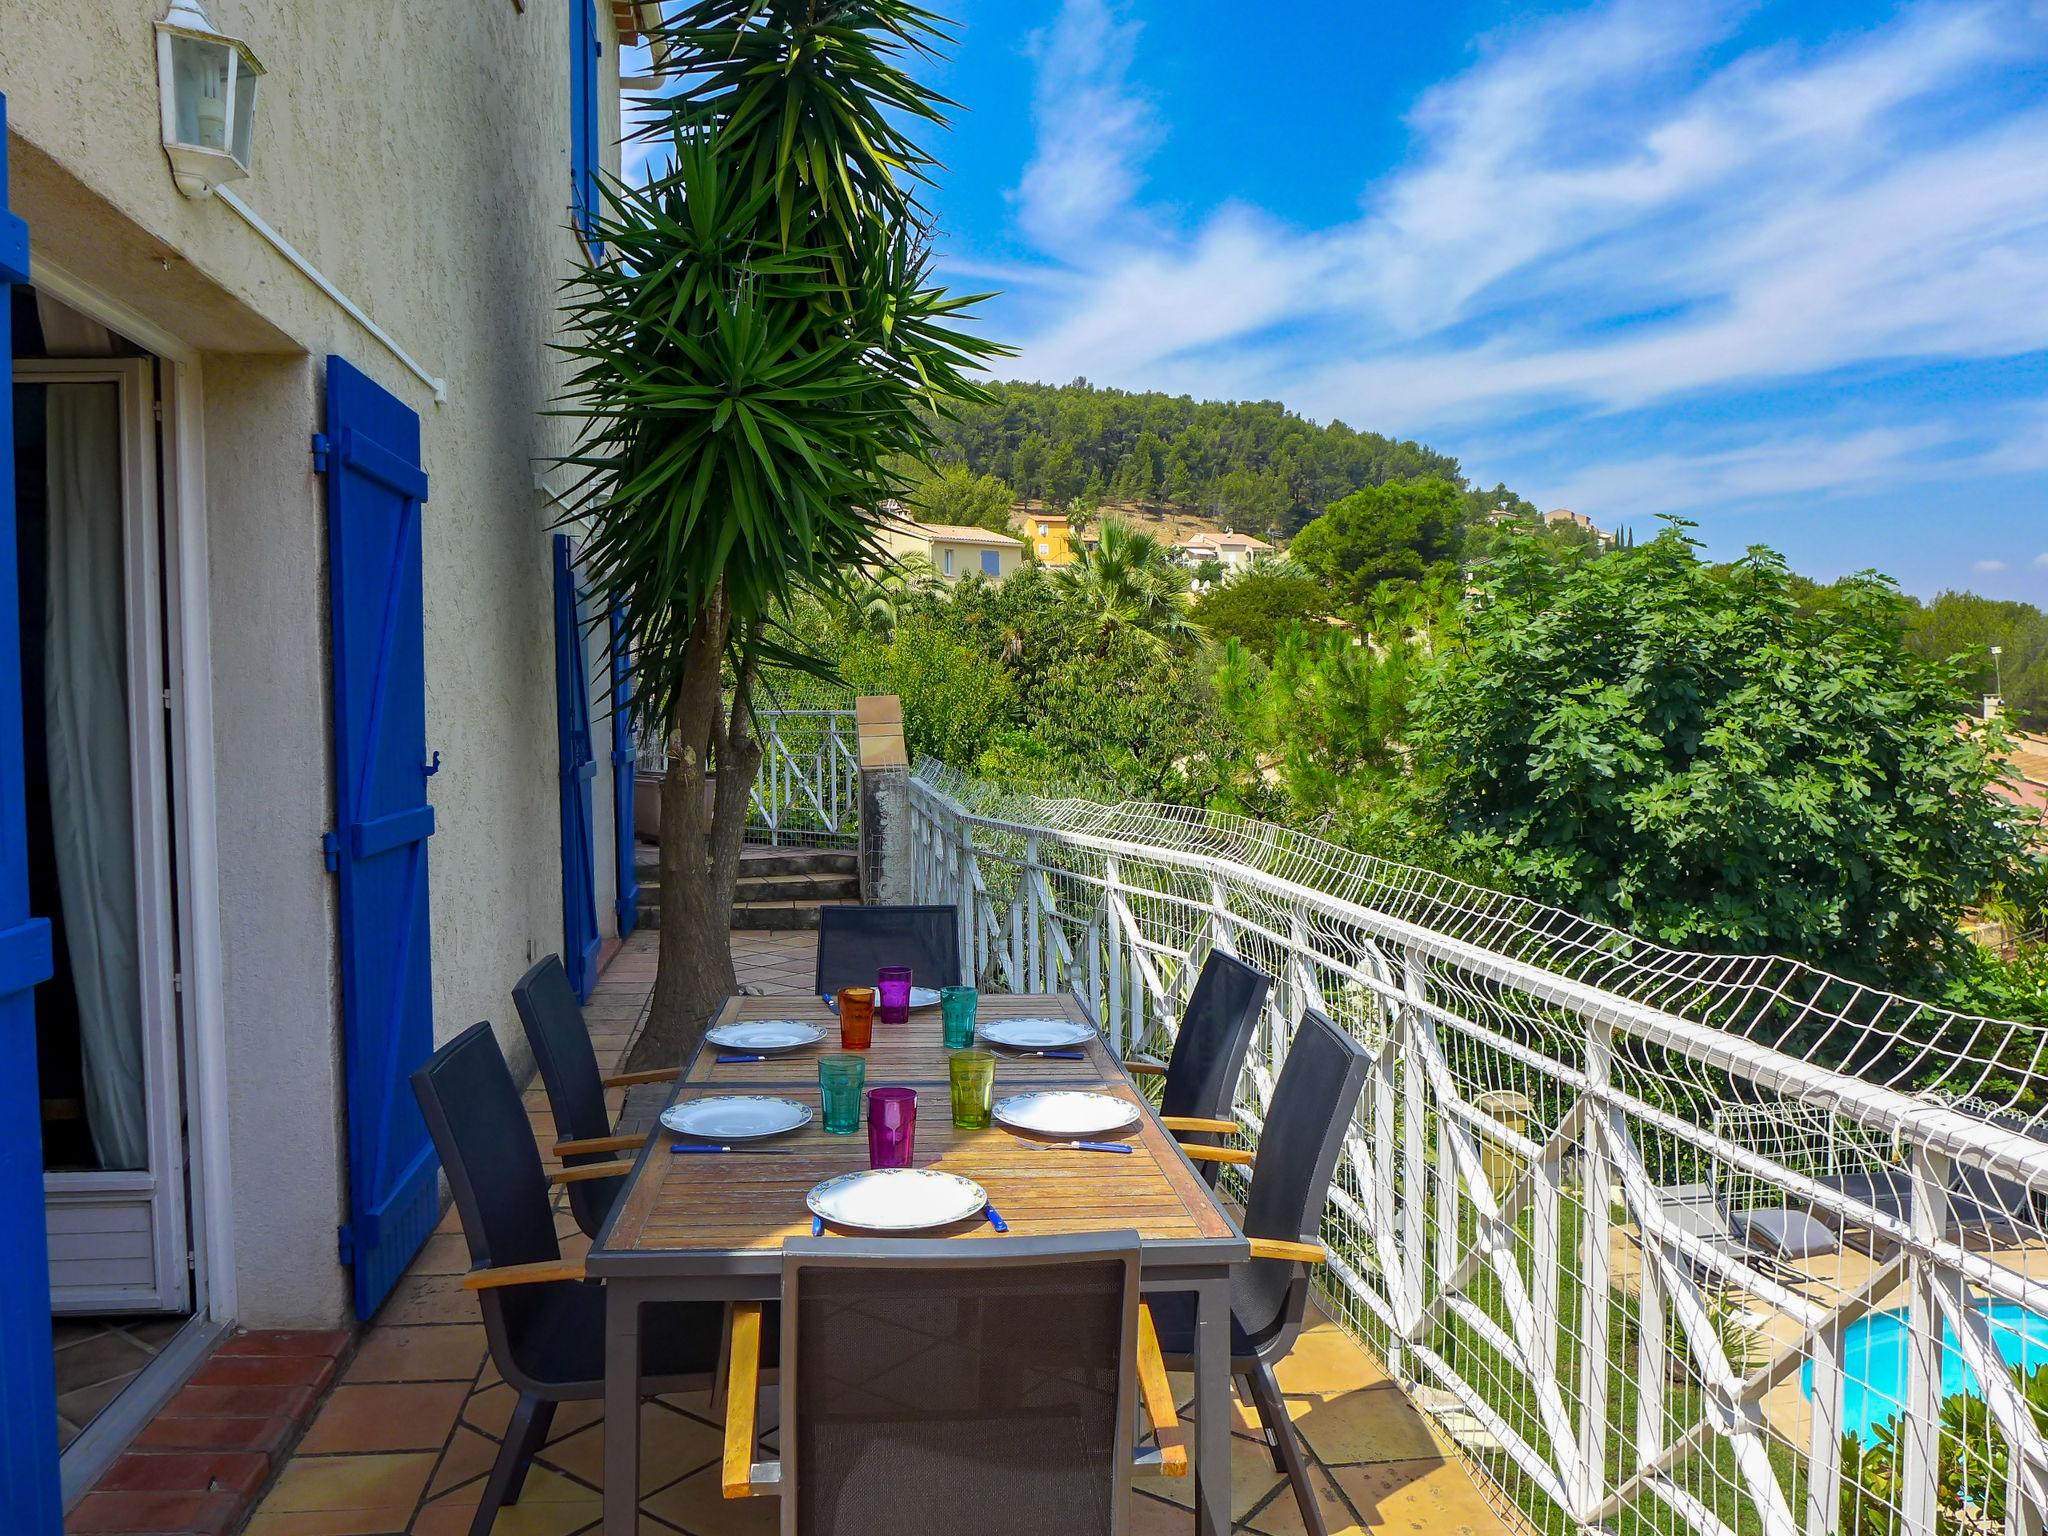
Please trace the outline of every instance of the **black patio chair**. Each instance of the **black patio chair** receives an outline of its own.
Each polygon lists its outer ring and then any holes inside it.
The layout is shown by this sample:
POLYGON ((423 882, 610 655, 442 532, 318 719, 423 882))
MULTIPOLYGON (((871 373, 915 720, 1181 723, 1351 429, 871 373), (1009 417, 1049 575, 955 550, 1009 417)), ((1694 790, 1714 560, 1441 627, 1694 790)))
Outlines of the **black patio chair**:
POLYGON ((960 985, 962 977, 957 910, 949 905, 835 905, 820 908, 814 991, 828 997, 844 986, 873 986, 878 968, 885 966, 910 966, 916 984, 934 987, 960 985))
MULTIPOLYGON (((1275 1470, 1287 1474, 1308 1532, 1328 1536, 1272 1365, 1289 1353, 1305 1318, 1310 1268, 1327 1257, 1317 1237, 1329 1189, 1370 1061, 1365 1048, 1317 1011, 1306 1011, 1291 1045, 1265 1117, 1241 1225, 1251 1244, 1251 1260, 1236 1270, 1231 1281, 1231 1370, 1244 1387, 1261 1423, 1275 1470)), ((1189 1292, 1150 1297, 1163 1352, 1169 1366, 1190 1367, 1194 1351, 1195 1301, 1189 1292)), ((1182 1150, 1194 1161, 1244 1161, 1251 1155, 1233 1149, 1186 1146, 1182 1150)))
POLYGON ((604 1076, 600 1071, 579 1004, 560 957, 551 953, 533 966, 513 987, 513 999, 543 1080, 559 1140, 551 1150, 575 1176, 556 1180, 567 1185, 571 1211, 584 1234, 594 1239, 624 1186, 624 1174, 631 1166, 614 1162, 618 1153, 638 1150, 647 1134, 615 1135, 605 1101, 605 1090, 673 1080, 679 1068, 604 1076))
MULTIPOLYGON (((2041 1203, 2030 1190, 2013 1180, 1958 1161, 1952 1169, 1946 1187, 1946 1233, 1967 1245, 1973 1238, 1984 1245, 2023 1242, 2041 1236, 2041 1203)), ((1913 1202, 1912 1175, 1906 1167, 1885 1165, 1817 1178, 1816 1182, 1901 1223, 1910 1222, 1913 1202)), ((1831 1210, 1815 1210, 1818 1219, 1876 1259, 1890 1258, 1897 1244, 1871 1227, 1868 1223, 1831 1210)))
MULTIPOLYGON (((1143 1056, 1126 1057, 1124 1065, 1129 1074, 1164 1078, 1160 1112, 1165 1127, 1179 1136, 1195 1138, 1197 1144, 1214 1145, 1218 1137, 1236 1133, 1240 1128, 1231 1111, 1243 1065, 1272 985, 1270 978, 1235 957, 1213 949, 1206 959, 1184 1011, 1169 1060, 1163 1064, 1143 1056)), ((1206 1163, 1202 1172, 1213 1186, 1220 1174, 1220 1164, 1206 1163)))
POLYGON ((985 1536, 1110 1536, 1128 1529, 1136 1399, 1141 1393, 1161 1446, 1143 1459, 1184 1476, 1188 1460, 1157 1342, 1138 1294, 1139 1237, 1122 1231, 1083 1236, 979 1241, 796 1239, 783 1246, 779 1461, 756 1464, 758 1361, 763 1323, 758 1304, 734 1304, 722 1484, 726 1498, 780 1495, 784 1536, 946 1536, 969 1528, 985 1536))
MULTIPOLYGON (((489 1024, 480 1022, 453 1039, 412 1075, 413 1088, 451 1186, 472 1261, 463 1286, 477 1294, 492 1361, 519 1396, 470 1530, 472 1536, 487 1536, 502 1505, 516 1503, 532 1458, 544 1442, 560 1401, 601 1399, 604 1387, 604 1299, 601 1284, 585 1281, 582 1261, 562 1257, 545 1176, 522 1100, 489 1024)), ((642 1386, 645 1394, 693 1390, 710 1385, 718 1362, 724 1314, 718 1303, 675 1303, 643 1310, 642 1386)))

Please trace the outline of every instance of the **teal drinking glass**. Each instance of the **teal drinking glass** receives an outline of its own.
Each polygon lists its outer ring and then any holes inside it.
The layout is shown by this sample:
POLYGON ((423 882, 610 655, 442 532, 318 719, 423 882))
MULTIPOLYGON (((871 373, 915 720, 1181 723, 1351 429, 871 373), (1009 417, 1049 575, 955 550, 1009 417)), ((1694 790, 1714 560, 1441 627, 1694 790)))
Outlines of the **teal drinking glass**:
POLYGON ((940 994, 945 1048, 952 1051, 974 1046, 978 993, 975 988, 966 986, 949 986, 941 989, 940 994))
POLYGON ((856 1134, 860 1128, 866 1062, 861 1056, 847 1054, 823 1056, 819 1062, 819 1075, 823 1130, 829 1134, 846 1135, 856 1134))

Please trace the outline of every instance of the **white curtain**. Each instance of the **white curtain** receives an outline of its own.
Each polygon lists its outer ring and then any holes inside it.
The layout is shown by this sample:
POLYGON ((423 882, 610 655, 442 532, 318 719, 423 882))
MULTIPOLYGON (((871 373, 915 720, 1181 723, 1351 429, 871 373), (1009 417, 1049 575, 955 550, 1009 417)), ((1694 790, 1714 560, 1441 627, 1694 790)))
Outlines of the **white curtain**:
POLYGON ((45 692, 52 817, 61 901, 79 1015, 87 1110, 99 1161, 106 1170, 147 1167, 148 1145, 141 1034, 135 867, 126 676, 123 523, 119 395, 116 385, 50 384, 47 397, 48 579, 45 692))

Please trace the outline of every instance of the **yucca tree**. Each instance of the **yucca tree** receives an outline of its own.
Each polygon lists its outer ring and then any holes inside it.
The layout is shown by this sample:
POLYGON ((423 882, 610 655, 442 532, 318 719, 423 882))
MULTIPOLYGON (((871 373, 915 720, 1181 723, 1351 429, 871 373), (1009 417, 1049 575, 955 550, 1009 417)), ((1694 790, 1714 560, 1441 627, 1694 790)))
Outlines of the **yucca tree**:
POLYGON ((1082 624, 1105 649, 1118 634, 1129 634, 1147 646, 1164 649, 1173 641, 1190 637, 1196 632, 1185 599, 1187 577, 1160 542, 1121 519, 1107 518, 1102 521, 1094 547, 1080 546, 1073 564, 1059 568, 1053 575, 1055 589, 1077 609, 1082 624))
POLYGON ((734 984, 727 932, 750 789, 761 757, 751 704, 761 666, 808 666, 780 625, 799 593, 842 601, 861 569, 886 558, 864 514, 904 488, 892 465, 927 461, 929 418, 980 392, 970 377, 998 348, 956 326, 977 297, 948 296, 929 279, 926 216, 913 191, 935 168, 904 129, 942 123, 946 103, 907 72, 946 38, 942 19, 898 0, 700 0, 671 12, 655 50, 673 90, 647 105, 643 133, 667 153, 646 185, 608 187, 595 232, 606 257, 570 283, 565 312, 574 370, 563 409, 582 424, 575 453, 586 580, 621 609, 636 681, 633 710, 674 744, 662 796, 660 961, 650 1018, 634 1061, 674 1061, 734 984))

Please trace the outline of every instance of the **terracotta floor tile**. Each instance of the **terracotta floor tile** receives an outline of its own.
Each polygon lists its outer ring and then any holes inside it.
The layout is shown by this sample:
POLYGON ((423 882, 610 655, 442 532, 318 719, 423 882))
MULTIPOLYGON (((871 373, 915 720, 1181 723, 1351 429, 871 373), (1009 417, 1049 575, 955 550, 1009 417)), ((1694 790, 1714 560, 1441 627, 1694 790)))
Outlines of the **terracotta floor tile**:
MULTIPOLYGON (((1295 1493, 1290 1485, 1281 1488, 1246 1521, 1246 1528, 1263 1536, 1305 1536, 1307 1531, 1295 1493)), ((1317 1494, 1320 1512, 1332 1536, 1363 1536, 1363 1531, 1339 1492, 1330 1473, 1318 1466, 1311 1466, 1310 1478, 1317 1494)))
POLYGON ((1390 1380, 1380 1366, 1351 1338, 1332 1325, 1304 1330, 1287 1357, 1274 1368, 1284 1393, 1335 1393, 1388 1384, 1390 1380))
POLYGON ((1333 1473, 1368 1530, 1429 1532, 1433 1536, 1508 1536, 1517 1529, 1491 1508, 1464 1469, 1454 1463, 1434 1458, 1337 1469, 1333 1473))
POLYGON ((266 1503, 250 1519, 240 1536, 402 1536, 414 1514, 413 1504, 335 1511, 274 1511, 266 1503))
POLYGON ((335 1390, 317 1415, 298 1448, 300 1455, 437 1450, 446 1442, 469 1390, 464 1382, 342 1385, 335 1390))
POLYGON ((80 1536, 115 1536, 225 1536, 243 1505, 240 1496, 229 1492, 137 1492, 97 1491, 88 1494, 66 1515, 66 1530, 80 1536))
POLYGON ((780 1500, 773 1497, 728 1501, 723 1498, 718 1467, 710 1467, 642 1501, 645 1510, 687 1531, 718 1536, 776 1536, 780 1529, 780 1500))
MULTIPOLYGON (((1233 1436, 1231 1467, 1231 1505, 1233 1521, 1240 1520, 1279 1484, 1284 1483, 1284 1476, 1275 1472, 1263 1443, 1233 1436)), ((1169 1478, 1155 1471, 1140 1471, 1133 1477, 1134 1487, 1192 1509, 1196 1483, 1192 1468, 1185 1477, 1169 1478)))
POLYGON ((300 1386, 215 1386, 189 1384, 180 1390, 163 1412, 172 1416, 198 1417, 283 1417, 298 1421, 311 1414, 318 1396, 311 1388, 300 1386))
POLYGON ((57 1398, 57 1410, 62 1417, 79 1426, 89 1424, 133 1379, 135 1371, 61 1393, 57 1398))
MULTIPOLYGON (((648 1405, 642 1410, 641 1492, 648 1495, 710 1464, 721 1455, 721 1432, 657 1405, 648 1405)), ((603 1486, 604 1427, 598 1423, 547 1446, 539 1460, 599 1488, 603 1486)))
MULTIPOLYGON (((493 1536, 565 1536, 585 1530, 602 1517, 602 1497, 592 1490, 573 1483, 541 1466, 530 1471, 517 1505, 503 1507, 492 1527, 493 1536)), ((466 1532, 482 1490, 479 1486, 428 1504, 412 1527, 413 1536, 455 1536, 466 1532)))
POLYGON ((227 1387, 250 1386, 306 1387, 317 1393, 323 1391, 334 1375, 335 1361, 330 1355, 309 1355, 302 1356, 245 1354, 241 1355, 218 1355, 206 1361, 191 1378, 193 1385, 227 1387))
POLYGON ((284 1356, 333 1358, 341 1354, 351 1342, 352 1334, 345 1330, 257 1330, 239 1334, 225 1341, 216 1352, 216 1356, 284 1356))
POLYGON ((603 1406, 600 1401, 586 1400, 559 1404, 550 1428, 547 1443, 551 1445, 572 1436, 588 1426, 602 1422, 603 1406))
POLYGON ((171 1417, 160 1413, 136 1436, 135 1447, 148 1450, 253 1451, 270 1457, 278 1454, 297 1430, 292 1421, 282 1417, 171 1417))
POLYGON ((510 1386, 501 1382, 493 1386, 479 1388, 468 1397, 461 1410, 461 1418, 464 1423, 493 1437, 502 1437, 516 1401, 516 1395, 510 1386))
POLYGON ((415 1507, 436 1460, 431 1453, 293 1456, 259 1509, 273 1513, 368 1510, 415 1507))
POLYGON ((231 1492, 252 1500, 270 1478, 271 1466, 268 1456, 251 1452, 130 1452, 123 1454, 103 1476, 95 1488, 108 1491, 206 1492, 215 1491, 231 1492))
POLYGON ((154 1357, 153 1352, 118 1329, 109 1327, 95 1332, 58 1350, 55 1355, 56 1390, 60 1397, 113 1380, 127 1380, 149 1364, 154 1357))
POLYGON ((1290 1395, 1287 1400, 1290 1415, 1320 1461, 1332 1467, 1359 1462, 1405 1461, 1438 1457, 1442 1454, 1423 1414, 1398 1387, 1385 1386, 1349 1393, 1322 1395, 1290 1395))
POLYGON ((1133 1490, 1130 1529, 1133 1536, 1191 1536, 1193 1525, 1188 1508, 1133 1490))
POLYGON ((457 1277, 408 1273, 378 1313, 375 1322, 380 1325, 400 1325, 434 1323, 476 1323, 481 1316, 475 1296, 463 1290, 457 1277))
POLYGON ((481 1323, 463 1324, 378 1326, 366 1335, 343 1379, 348 1383, 385 1382, 474 1381, 487 1345, 481 1323))
POLYGON ((428 1498, 435 1498, 487 1474, 493 1464, 499 1448, 498 1443, 466 1427, 458 1426, 454 1433, 428 1486, 428 1498))

